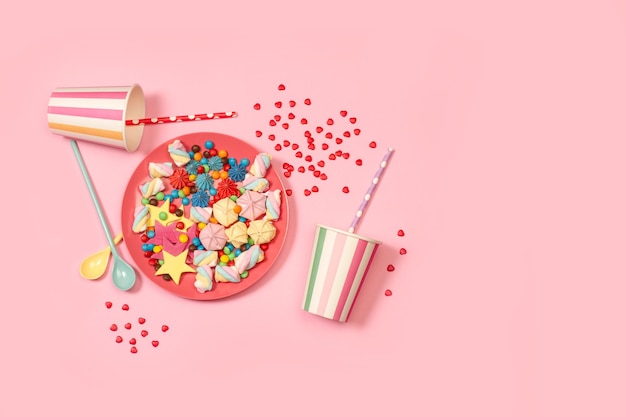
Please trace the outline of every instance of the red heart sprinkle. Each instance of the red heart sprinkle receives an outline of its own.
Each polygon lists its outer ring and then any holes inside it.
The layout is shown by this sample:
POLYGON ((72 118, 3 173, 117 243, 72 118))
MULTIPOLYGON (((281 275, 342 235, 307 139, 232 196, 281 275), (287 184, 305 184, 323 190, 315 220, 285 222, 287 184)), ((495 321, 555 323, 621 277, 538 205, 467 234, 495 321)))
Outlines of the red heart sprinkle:
POLYGON ((327 176, 325 173, 323 173, 320 175, 320 179, 323 180, 327 180, 328 177, 327 176))
POLYGON ((355 122, 356 124, 357 119, 354 117, 352 117, 349 119, 350 123, 354 124, 355 122))
POLYGON ((395 268, 392 264, 389 264, 387 267, 387 271, 392 272, 396 269, 395 268))
POLYGON ((371 141, 373 142, 370 142, 369 147, 372 148, 376 148, 377 145, 375 141, 371 141))
POLYGON ((283 147, 279 144, 276 144, 274 148, 276 151, 280 151, 282 148, 283 147))
POLYGON ((346 186, 345 185, 342 189, 343 192, 345 193, 349 193, 349 188, 346 186))
POLYGON ((308 145, 308 149, 311 150, 315 150, 316 147, 315 146, 313 143, 311 143, 308 145))
POLYGON ((324 143, 323 142, 322 147, 323 150, 327 150, 329 147, 330 146, 326 143, 324 143))
POLYGON ((125 304, 121 306, 122 310, 127 311, 129 310, 129 306, 126 304, 125 304))
POLYGON ((301 158, 302 156, 303 155, 301 151, 297 151, 299 152, 296 152, 295 156, 298 158, 301 158))
POLYGON ((146 337, 148 335, 148 331, 144 330, 141 331, 141 336, 144 337, 146 337))
POLYGON ((281 116, 279 115, 275 115, 274 118, 274 120, 278 122, 279 121, 281 120, 281 116))
POLYGON ((287 170, 289 166, 289 165, 286 161, 285 164, 284 162, 282 166, 283 168, 283 169, 287 170))
POLYGON ((317 128, 316 126, 316 131, 317 133, 321 133, 323 130, 324 129, 320 126, 318 126, 317 128))
POLYGON ((272 119, 269 121, 269 125, 272 126, 276 126, 276 121, 272 119))
POLYGON ((289 147, 291 143, 287 140, 284 140, 283 142, 283 146, 288 147, 289 147))
POLYGON ((131 329, 132 326, 131 323, 127 323, 123 326, 127 329, 131 329))
POLYGON ((275 102, 275 107, 280 108, 282 107, 282 102, 278 101, 279 102, 275 102))
POLYGON ((304 125, 308 123, 308 120, 306 118, 302 118, 300 121, 300 123, 304 125))
POLYGON ((115 343, 119 343, 123 342, 123 338, 121 336, 117 336, 115 340, 117 342, 115 343))
POLYGON ((350 137, 350 132, 348 131, 344 131, 343 134, 343 136, 347 138, 350 137))
POLYGON ((333 135, 331 132, 327 132, 325 135, 326 138, 328 139, 332 139, 333 135))
POLYGON ((292 113, 289 113, 288 116, 289 119, 294 119, 295 117, 296 116, 292 113))
POLYGON ((317 165, 321 167, 324 167, 325 166, 325 162, 322 160, 321 160, 317 162, 317 165))
POLYGON ((331 153, 328 158, 331 160, 335 160, 336 159, 336 155, 333 153, 331 153))
POLYGON ((257 137, 261 137, 262 133, 262 132, 258 130, 255 132, 256 136, 257 137))
POLYGON ((296 104, 296 102, 292 100, 289 101, 289 106, 292 107, 294 107, 296 104))
POLYGON ((392 291, 388 289, 386 289, 384 294, 386 295, 384 296, 390 296, 392 295, 392 291))
POLYGON ((253 106, 255 110, 259 110, 261 107, 262 106, 258 103, 255 103, 257 104, 253 104, 255 105, 253 106))
POLYGON ((361 159, 358 159, 355 161, 356 165, 361 166, 362 166, 362 162, 363 163, 361 159))
POLYGON ((348 159, 350 156, 350 154, 348 153, 343 153, 342 156, 344 159, 348 159))
POLYGON ((401 256, 402 255, 405 255, 407 252, 408 251, 404 248, 400 248, 399 252, 401 256))
POLYGON ((312 137, 308 137, 307 139, 307 143, 310 144, 314 142, 316 140, 312 137))
POLYGON ((361 132, 361 130, 357 128, 358 129, 354 129, 354 134, 358 136, 361 132))
POLYGON ((307 155, 305 158, 305 161, 310 162, 312 161, 312 157, 311 155, 307 155))
POLYGON ((403 230, 401 228, 399 231, 398 229, 397 235, 400 236, 404 236, 405 234, 403 230))
POLYGON ((278 90, 283 91, 281 90, 285 90, 285 86, 283 84, 279 84, 278 86, 278 90))
POLYGON ((308 168, 308 170, 312 172, 315 171, 315 166, 313 165, 309 165, 308 168))
POLYGON ((307 97, 304 101, 304 104, 309 105, 311 104, 311 100, 308 98, 307 97))
POLYGON ((311 134, 308 130, 304 132, 304 136, 308 138, 311 137, 311 134))
POLYGON ((329 125, 333 125, 334 123, 333 119, 331 118, 330 117, 327 121, 328 126, 329 125))
POLYGON ((339 157, 342 156, 342 152, 341 150, 337 150, 335 153, 335 155, 339 157))
POLYGON ((315 177, 320 177, 321 173, 319 170, 317 170, 313 171, 314 178, 315 177))
POLYGON ((307 196, 309 196, 311 193, 311 191, 307 189, 304 190, 304 195, 307 196))
POLYGON ((118 328, 116 324, 112 324, 110 327, 110 330, 113 331, 117 331, 118 328))
POLYGON ((290 178, 291 174, 291 172, 290 171, 286 171, 285 170, 284 175, 286 178, 290 178))
POLYGON ((269 140, 273 141, 275 140, 275 136, 274 134, 270 134, 268 137, 269 140))
POLYGON ((162 328, 161 328, 163 332, 167 332, 169 329, 170 328, 166 325, 162 325, 162 328))
POLYGON ((291 172, 295 170, 294 169, 293 165, 289 165, 288 170, 289 171, 291 172))
POLYGON ((134 345, 136 344, 136 340, 135 338, 131 338, 129 341, 129 344, 134 345))
POLYGON ((286 189, 285 192, 287 195, 287 196, 291 196, 292 194, 292 190, 290 189, 286 189))
POLYGON ((294 143, 293 145, 292 143, 292 148, 293 150, 297 150, 299 147, 299 145, 294 143))
POLYGON ((289 128, 289 124, 287 123, 283 123, 282 126, 284 129, 288 129, 289 128))
POLYGON ((346 117, 347 115, 347 111, 343 110, 339 112, 341 113, 339 114, 343 117, 346 117))
POLYGON ((153 340, 155 341, 152 341, 152 344, 155 348, 156 347, 160 344, 159 343, 157 340, 153 340))
POLYGON ((132 346, 130 350, 131 353, 136 354, 138 350, 137 349, 135 346, 132 346))
POLYGON ((314 192, 318 192, 319 190, 317 186, 312 186, 311 191, 314 192))
POLYGON ((105 305, 107 309, 110 309, 112 306, 112 302, 108 301, 104 303, 106 304, 105 305))
POLYGON ((304 166, 300 166, 299 168, 298 166, 298 172, 303 173, 305 172, 305 170, 304 166))
POLYGON ((140 317, 139 316, 138 321, 140 324, 144 324, 146 320, 144 319, 146 318, 140 317))
POLYGON ((344 141, 340 138, 336 138, 336 140, 335 140, 337 144, 340 144, 344 141))

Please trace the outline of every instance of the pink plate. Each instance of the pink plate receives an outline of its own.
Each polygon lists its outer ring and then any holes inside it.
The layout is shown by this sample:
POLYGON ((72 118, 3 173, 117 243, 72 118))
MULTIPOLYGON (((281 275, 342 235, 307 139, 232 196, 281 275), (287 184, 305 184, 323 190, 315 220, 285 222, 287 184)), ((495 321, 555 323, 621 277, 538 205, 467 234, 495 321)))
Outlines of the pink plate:
MULTIPOLYGON (((192 133, 175 138, 160 145, 149 154, 138 166, 131 177, 124 195, 122 207, 122 229, 124 240, 137 268, 149 279, 162 288, 172 293, 185 298, 197 300, 215 300, 236 294, 248 288, 262 278, 268 271, 277 259, 281 250, 286 237, 288 222, 288 213, 287 200, 282 183, 274 168, 270 168, 265 178, 269 181, 271 190, 280 189, 282 194, 281 214, 279 220, 273 222, 277 230, 276 237, 268 244, 268 248, 265 252, 265 259, 250 270, 247 278, 243 279, 238 283, 213 283, 213 290, 203 293, 198 292, 194 286, 195 278, 195 273, 185 273, 181 275, 180 285, 176 285, 173 281, 167 281, 159 275, 155 275, 154 267, 150 265, 142 250, 141 234, 134 233, 132 229, 135 208, 141 205, 141 196, 138 187, 150 179, 148 168, 149 162, 162 162, 171 161, 167 148, 175 139, 179 139, 189 151, 192 145, 197 144, 205 151, 204 144, 207 140, 211 140, 215 145, 215 149, 225 149, 229 155, 239 160, 246 157, 252 162, 259 151, 247 143, 232 136, 216 133, 192 133)), ((188 216, 190 205, 185 207, 185 215, 188 216)), ((170 190, 169 185, 164 192, 168 194, 170 190)))

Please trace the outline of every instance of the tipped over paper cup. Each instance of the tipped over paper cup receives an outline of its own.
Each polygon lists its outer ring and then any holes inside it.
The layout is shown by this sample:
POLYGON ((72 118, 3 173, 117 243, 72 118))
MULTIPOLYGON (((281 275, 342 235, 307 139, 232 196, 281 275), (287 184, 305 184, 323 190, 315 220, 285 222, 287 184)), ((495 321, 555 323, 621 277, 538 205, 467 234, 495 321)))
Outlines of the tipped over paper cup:
POLYGON ((140 144, 144 128, 144 124, 132 125, 127 125, 126 120, 133 119, 142 119, 145 115, 145 99, 143 91, 139 85, 135 84, 130 86, 110 87, 77 87, 57 88, 51 94, 48 105, 48 125, 52 132, 66 137, 93 142, 124 149, 131 152, 136 150, 140 144))
POLYGON ((341 230, 321 225, 317 225, 303 304, 303 310, 335 321, 346 322, 349 317, 360 290, 375 254, 381 242, 341 230))

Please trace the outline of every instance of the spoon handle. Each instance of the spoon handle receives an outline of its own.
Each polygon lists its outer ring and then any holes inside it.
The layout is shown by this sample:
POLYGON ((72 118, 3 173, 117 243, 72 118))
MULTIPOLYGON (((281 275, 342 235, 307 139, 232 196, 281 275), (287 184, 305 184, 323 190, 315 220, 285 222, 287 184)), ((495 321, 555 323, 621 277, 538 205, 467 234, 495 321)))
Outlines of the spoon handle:
POLYGON ((118 254, 109 228, 105 217, 99 200, 83 159, 75 139, 70 139, 70 143, 74 152, 74 154, 79 165, 83 176, 95 207, 96 209, 107 239, 112 252, 114 256, 118 256, 118 254))

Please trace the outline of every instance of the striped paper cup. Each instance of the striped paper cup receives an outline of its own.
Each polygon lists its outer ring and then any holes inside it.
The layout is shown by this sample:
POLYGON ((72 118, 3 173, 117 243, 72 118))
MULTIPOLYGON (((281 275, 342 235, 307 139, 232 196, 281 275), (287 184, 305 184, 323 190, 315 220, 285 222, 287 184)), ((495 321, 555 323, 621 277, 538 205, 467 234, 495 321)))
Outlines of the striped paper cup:
POLYGON ((374 256, 381 242, 327 226, 317 225, 311 261, 303 304, 303 310, 335 321, 346 322, 349 316, 374 256))
POLYGON ((143 132, 143 124, 126 126, 126 120, 145 118, 145 99, 143 91, 139 85, 135 84, 130 86, 112 87, 92 87, 58 88, 53 91, 50 97, 48 105, 48 124, 53 133, 59 134, 67 137, 89 141, 125 149, 132 152, 136 150, 140 144, 143 132))

